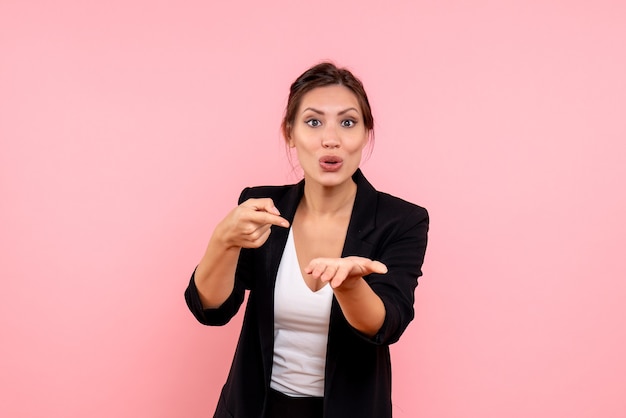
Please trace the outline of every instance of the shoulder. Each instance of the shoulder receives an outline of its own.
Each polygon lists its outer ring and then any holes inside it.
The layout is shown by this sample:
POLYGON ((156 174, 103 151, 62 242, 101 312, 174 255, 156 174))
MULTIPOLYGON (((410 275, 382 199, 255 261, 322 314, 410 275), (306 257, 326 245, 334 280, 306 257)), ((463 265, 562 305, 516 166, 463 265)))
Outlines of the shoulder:
POLYGON ((387 214, 389 216, 394 216, 399 218, 412 217, 420 220, 428 218, 428 211, 423 207, 387 193, 379 191, 377 191, 377 209, 379 213, 387 214))
POLYGON ((360 209, 373 216, 374 231, 382 236, 386 236, 387 238, 413 236, 420 239, 428 232, 430 220, 427 210, 423 207, 387 193, 376 191, 377 200, 375 213, 372 213, 371 209, 365 208, 360 209))
POLYGON ((355 208, 353 212, 353 217, 351 221, 356 229, 361 231, 365 234, 369 231, 375 229, 379 231, 400 230, 412 229, 419 224, 428 225, 428 213, 425 208, 390 194, 377 190, 369 183, 360 170, 358 170, 353 177, 357 185, 357 194, 355 202, 355 208))
POLYGON ((428 216, 426 209, 416 204, 407 201, 403 199, 381 191, 379 191, 371 185, 359 168, 352 177, 357 185, 357 193, 356 204, 364 209, 371 210, 374 206, 378 212, 383 212, 394 213, 399 215, 414 214, 424 217, 428 216))
POLYGON ((270 198, 274 200, 279 200, 283 197, 296 189, 298 185, 296 184, 292 184, 290 185, 272 185, 260 186, 248 187, 244 189, 241 193, 239 200, 240 203, 248 199, 255 198, 270 198))

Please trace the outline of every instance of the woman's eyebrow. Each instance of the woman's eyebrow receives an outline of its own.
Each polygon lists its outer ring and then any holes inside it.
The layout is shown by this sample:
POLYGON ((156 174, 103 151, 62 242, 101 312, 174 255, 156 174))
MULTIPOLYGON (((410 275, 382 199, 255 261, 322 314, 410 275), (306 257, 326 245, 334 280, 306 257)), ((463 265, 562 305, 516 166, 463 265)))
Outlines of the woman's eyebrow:
MULTIPOLYGON (((322 111, 311 107, 306 107, 308 108, 303 109, 302 113, 306 112, 307 111, 311 111, 318 114, 322 115, 326 114, 322 111)), ((358 114, 358 110, 356 108, 352 107, 351 107, 338 112, 338 115, 342 115, 352 110, 357 112, 358 114)))

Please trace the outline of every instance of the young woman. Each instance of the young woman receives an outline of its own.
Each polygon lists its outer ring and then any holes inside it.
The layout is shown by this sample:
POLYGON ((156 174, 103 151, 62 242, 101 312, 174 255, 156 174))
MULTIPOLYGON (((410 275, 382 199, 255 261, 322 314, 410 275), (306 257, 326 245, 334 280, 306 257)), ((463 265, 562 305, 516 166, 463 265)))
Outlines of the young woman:
POLYGON ((229 375, 218 402, 215 417, 258 418, 295 417, 356 418, 384 418, 392 416, 390 355, 388 346, 397 341, 413 317, 414 292, 423 262, 427 241, 428 215, 425 209, 374 189, 359 169, 362 153, 373 133, 373 119, 367 96, 360 81, 349 71, 327 62, 308 69, 292 85, 281 129, 288 145, 295 150, 305 178, 296 185, 246 188, 242 193, 238 205, 217 225, 185 293, 187 304, 196 318, 205 325, 224 325, 238 312, 247 289, 249 294, 242 330, 229 375))

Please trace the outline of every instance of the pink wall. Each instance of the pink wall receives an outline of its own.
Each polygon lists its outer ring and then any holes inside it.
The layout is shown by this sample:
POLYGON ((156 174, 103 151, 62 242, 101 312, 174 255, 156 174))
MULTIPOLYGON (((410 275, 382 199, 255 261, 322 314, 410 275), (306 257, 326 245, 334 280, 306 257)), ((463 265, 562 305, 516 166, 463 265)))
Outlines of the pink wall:
POLYGON ((213 225, 233 206, 243 185, 293 182, 277 130, 290 81, 306 67, 326 57, 353 68, 368 87, 378 124, 376 149, 363 170, 377 187, 428 207, 432 215, 431 242, 416 302, 417 318, 393 351, 395 416, 408 418, 515 417, 623 418, 626 414, 626 268, 623 263, 626 246, 626 5, 616 1, 341 2, 324 0, 304 6, 292 1, 242 2, 156 1, 1 1, 0 6, 0 253, 2 290, 0 294, 0 417, 209 417, 232 356, 239 323, 221 329, 200 327, 186 310, 182 294, 192 268, 201 255, 213 225))

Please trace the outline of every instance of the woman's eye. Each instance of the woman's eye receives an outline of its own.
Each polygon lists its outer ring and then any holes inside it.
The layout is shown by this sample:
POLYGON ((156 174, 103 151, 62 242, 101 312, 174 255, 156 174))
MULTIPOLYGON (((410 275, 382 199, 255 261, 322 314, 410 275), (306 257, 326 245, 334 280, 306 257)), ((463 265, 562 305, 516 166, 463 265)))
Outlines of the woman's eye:
POLYGON ((307 124, 312 127, 317 127, 321 125, 321 122, 319 120, 315 119, 311 119, 306 121, 307 124))
POLYGON ((350 127, 354 126, 356 122, 353 120, 345 120, 341 122, 341 125, 344 127, 350 127))

